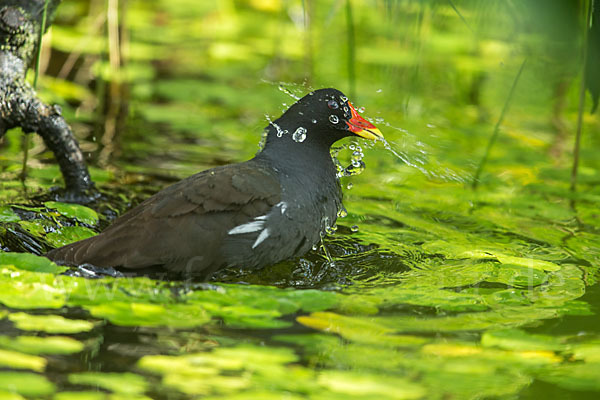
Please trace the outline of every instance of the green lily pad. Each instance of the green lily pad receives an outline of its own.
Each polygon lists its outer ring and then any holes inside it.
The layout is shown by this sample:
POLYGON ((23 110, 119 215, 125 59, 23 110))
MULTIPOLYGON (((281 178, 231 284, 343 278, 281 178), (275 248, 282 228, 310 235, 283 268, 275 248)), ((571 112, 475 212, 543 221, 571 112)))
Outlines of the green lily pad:
POLYGON ((504 264, 518 265, 523 267, 536 269, 544 271, 557 271, 562 267, 552 262, 537 259, 518 257, 497 254, 496 256, 501 263, 504 264))
POLYGON ((51 274, 41 274, 36 272, 22 271, 10 265, 0 267, 0 302, 9 307, 21 309, 48 308, 58 308, 63 306, 66 302, 65 291, 57 286, 57 277, 51 274))
POLYGON ((584 363, 578 364, 572 364, 562 365, 547 371, 537 376, 540 380, 554 384, 564 388, 579 391, 600 391, 600 380, 598 380, 598 371, 600 371, 600 363, 584 363))
POLYGON ((518 265, 523 267, 537 269, 543 271, 556 271, 560 269, 560 266, 552 262, 539 259, 512 256, 505 254, 498 250, 493 248, 485 249, 478 248, 459 243, 453 243, 442 240, 435 240, 427 243, 422 247, 430 251, 443 254, 451 258, 497 259, 502 264, 518 265))
POLYGON ((95 392, 90 391, 70 392, 65 392, 56 393, 53 398, 55 400, 107 400, 107 394, 102 392, 94 391, 95 392))
POLYGON ((344 338, 358 342, 376 344, 380 346, 413 346, 422 344, 428 341, 426 338, 408 335, 399 335, 395 334, 395 329, 383 326, 378 323, 376 318, 357 318, 349 316, 345 316, 330 312, 315 312, 310 315, 297 317, 298 322, 308 327, 326 332, 338 334, 344 338))
POLYGON ((525 350, 529 351, 544 350, 549 350, 553 351, 564 350, 566 347, 560 340, 552 336, 527 334, 524 330, 515 329, 491 331, 483 333, 481 340, 481 345, 488 347, 497 347, 510 350, 525 350))
MULTIPOLYGON (((188 354, 180 356, 169 356, 151 355, 142 357, 137 364, 142 369, 163 375, 163 383, 180 391, 187 394, 234 393, 241 390, 262 388, 269 386, 294 385, 294 381, 281 381, 282 377, 295 371, 287 368, 287 364, 297 361, 298 358, 291 349, 281 348, 264 348, 246 345, 240 345, 232 348, 218 348, 211 352, 188 354)), ((302 379, 299 385, 309 385, 308 379, 311 375, 302 374, 302 379)))
POLYGON ((16 253, 8 252, 6 253, 0 253, 0 265, 12 265, 20 269, 29 271, 53 273, 59 273, 63 272, 67 269, 66 267, 58 266, 47 258, 25 253, 16 253))
MULTIPOLYGON (((283 397, 286 400, 302 400, 307 398, 301 395, 295 395, 291 393, 287 393, 283 394, 280 391, 264 389, 259 389, 257 390, 245 390, 237 393, 227 394, 227 400, 253 400, 257 399, 266 400, 281 400, 283 397)), ((219 395, 215 396, 203 396, 202 399, 205 400, 222 400, 224 396, 219 395)))
POLYGON ((212 315, 223 319, 227 325, 233 327, 263 329, 268 328, 280 328, 290 326, 290 322, 281 320, 280 316, 299 311, 324 310, 330 308, 339 302, 341 297, 338 293, 315 290, 298 290, 282 289, 266 286, 251 286, 241 287, 237 285, 220 285, 218 290, 199 290, 188 293, 185 297, 189 302, 205 309, 212 315))
POLYGON ((24 400, 25 398, 17 393, 5 391, 6 390, 0 390, 0 399, 5 400, 24 400))
POLYGON ((94 386, 94 387, 106 389, 118 394, 129 395, 139 395, 146 391, 148 384, 144 377, 131 373, 113 373, 91 372, 69 374, 68 381, 73 384, 94 386))
POLYGON ((15 351, 7 350, 0 349, 0 366, 5 367, 16 369, 27 369, 32 370, 38 372, 42 372, 45 368, 47 362, 45 358, 44 358, 15 351))
POLYGON ((346 371, 324 371, 319 374, 318 381, 321 385, 333 392, 341 394, 351 399, 356 398, 397 399, 418 399, 422 398, 427 394, 427 390, 422 386, 406 379, 365 373, 361 373, 346 371))
POLYGON ((73 218, 79 221, 88 225, 96 225, 99 219, 97 212, 85 206, 77 204, 69 203, 65 203, 52 201, 48 201, 43 204, 50 209, 54 209, 62 215, 69 218, 73 218))
POLYGON ((0 391, 15 393, 25 396, 46 396, 52 394, 55 390, 55 386, 43 376, 37 374, 25 372, 14 372, 0 371, 0 391))
POLYGON ((187 298, 194 302, 206 300, 228 306, 234 306, 242 304, 256 309, 276 311, 284 314, 288 314, 300 310, 309 312, 325 310, 330 308, 338 302, 340 297, 337 293, 317 290, 299 290, 283 289, 267 286, 257 286, 241 287, 238 285, 220 285, 221 291, 200 290, 192 292, 188 294, 187 298))
POLYGON ((48 224, 48 222, 43 220, 35 220, 25 221, 23 220, 18 222, 18 223, 22 228, 33 236, 42 237, 46 234, 46 227, 48 224))
POLYGON ((11 204, 11 207, 21 209, 26 211, 35 212, 40 212, 44 211, 44 208, 42 207, 29 206, 17 204, 11 204))
POLYGON ((82 320, 68 319, 58 315, 34 315, 23 313, 11 313, 8 317, 15 325, 19 329, 27 331, 37 331, 51 333, 73 333, 86 332, 92 330, 94 326, 93 322, 82 320))
POLYGON ((20 217, 14 212, 10 206, 0 206, 0 222, 7 223, 20 221, 20 217))
POLYGON ((530 288, 544 284, 548 278, 546 274, 542 270, 524 266, 505 263, 498 265, 494 274, 484 279, 488 282, 493 282, 502 283, 510 286, 522 288, 530 288))
POLYGON ((582 344, 574 345, 572 349, 573 354, 573 358, 579 360, 585 360, 586 362, 593 363, 600 365, 600 343, 586 343, 582 344))
POLYGON ((55 231, 47 233, 45 236, 49 244, 55 247, 59 247, 81 240, 94 236, 98 233, 89 228, 81 226, 65 226, 55 231))
POLYGON ((95 317, 107 319, 116 325, 131 326, 169 326, 182 328, 200 326, 210 321, 210 315, 203 309, 195 305, 181 304, 154 304, 130 301, 130 302, 113 301, 89 306, 85 306, 95 317))
POLYGON ((49 336, 45 337, 33 336, 20 336, 14 337, 0 336, 0 348, 19 351, 30 354, 71 354, 79 352, 84 349, 84 343, 70 337, 62 336, 49 336))
POLYGON ((122 394, 116 393, 112 393, 110 394, 98 391, 63 391, 65 392, 56 393, 53 398, 53 400, 152 400, 151 398, 143 395, 122 394))

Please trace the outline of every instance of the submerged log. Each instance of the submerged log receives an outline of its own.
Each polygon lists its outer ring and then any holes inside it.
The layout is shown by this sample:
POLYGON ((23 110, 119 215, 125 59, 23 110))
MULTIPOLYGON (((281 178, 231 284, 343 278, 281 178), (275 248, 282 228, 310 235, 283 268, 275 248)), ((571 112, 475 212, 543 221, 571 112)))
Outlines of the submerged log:
MULTIPOLYGON (((93 182, 86 167, 83 154, 69 126, 62 116, 60 107, 47 105, 38 98, 34 89, 25 79, 26 73, 34 58, 41 26, 45 0, 0 0, 0 138, 11 128, 19 127, 27 134, 35 132, 41 136, 45 144, 53 153, 58 163, 65 182, 65 189, 57 192, 57 197, 64 201, 87 202, 97 197, 93 182)), ((52 18, 61 0, 48 0, 46 30, 51 23, 52 18)))

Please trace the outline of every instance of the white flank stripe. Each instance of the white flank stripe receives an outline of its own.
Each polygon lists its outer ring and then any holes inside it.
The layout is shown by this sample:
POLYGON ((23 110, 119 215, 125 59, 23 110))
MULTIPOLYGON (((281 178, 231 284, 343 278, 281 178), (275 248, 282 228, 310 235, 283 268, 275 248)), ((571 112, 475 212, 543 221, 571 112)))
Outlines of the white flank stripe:
POLYGON ((263 219, 258 221, 254 221, 243 224, 235 227, 228 231, 228 234, 232 235, 248 233, 255 232, 260 230, 263 229, 265 221, 264 223, 263 219))
POLYGON ((267 228, 265 228, 259 235, 252 247, 253 249, 256 247, 266 239, 269 235, 269 229, 267 228))
POLYGON ((287 209, 287 203, 285 202, 280 202, 275 206, 278 206, 280 209, 282 215, 284 214, 287 209))

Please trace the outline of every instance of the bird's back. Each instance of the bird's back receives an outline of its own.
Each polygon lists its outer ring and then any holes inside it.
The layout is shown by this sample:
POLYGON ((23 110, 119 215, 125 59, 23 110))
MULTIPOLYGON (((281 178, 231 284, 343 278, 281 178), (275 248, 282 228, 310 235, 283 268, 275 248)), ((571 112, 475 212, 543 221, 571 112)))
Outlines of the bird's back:
POLYGON ((120 217, 110 226, 97 236, 50 251, 46 257, 64 264, 77 265, 87 263, 104 267, 120 267, 128 269, 137 269, 160 265, 171 271, 198 273, 207 269, 215 270, 228 264, 227 257, 220 249, 229 230, 267 212, 280 201, 281 189, 270 167, 254 160, 247 162, 219 167, 193 175, 157 193, 120 217))

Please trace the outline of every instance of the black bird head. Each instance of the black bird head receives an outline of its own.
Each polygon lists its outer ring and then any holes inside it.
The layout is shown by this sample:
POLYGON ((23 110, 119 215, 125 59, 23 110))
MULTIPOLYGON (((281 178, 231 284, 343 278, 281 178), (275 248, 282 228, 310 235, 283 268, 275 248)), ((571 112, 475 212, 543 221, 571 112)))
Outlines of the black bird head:
POLYGON ((356 135, 371 140, 382 139, 383 135, 375 126, 360 116, 348 99, 341 91, 331 88, 314 90, 296 102, 278 119, 269 124, 266 144, 267 148, 274 143, 289 144, 290 141, 306 145, 317 145, 327 149, 335 142, 345 137, 356 135))

